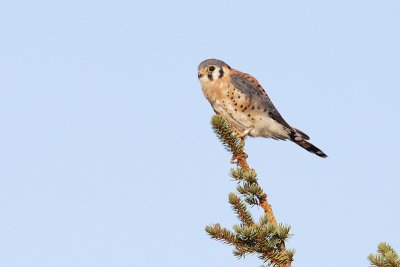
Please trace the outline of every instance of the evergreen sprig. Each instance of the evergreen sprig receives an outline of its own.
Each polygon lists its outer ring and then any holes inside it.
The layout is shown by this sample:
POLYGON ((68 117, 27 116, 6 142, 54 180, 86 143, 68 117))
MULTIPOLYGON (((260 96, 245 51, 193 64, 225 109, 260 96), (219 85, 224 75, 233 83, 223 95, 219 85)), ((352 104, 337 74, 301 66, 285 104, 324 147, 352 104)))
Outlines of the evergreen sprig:
POLYGON ((258 184, 256 172, 252 169, 244 169, 240 167, 235 168, 237 169, 231 169, 230 174, 233 178, 239 182, 237 186, 237 191, 244 197, 246 202, 252 206, 261 204, 259 203, 267 198, 262 188, 258 184))
POLYGON ((377 254, 370 254, 368 257, 369 263, 370 261, 371 266, 382 267, 400 267, 400 259, 398 255, 394 249, 388 244, 384 242, 383 242, 378 245, 378 247, 377 254))
POLYGON ((233 210, 235 211, 238 216, 238 217, 242 222, 245 225, 250 226, 254 224, 254 221, 251 214, 247 209, 247 207, 243 201, 234 193, 230 193, 229 196, 229 202, 232 206, 233 210))
POLYGON ((229 202, 240 220, 240 224, 233 226, 233 231, 223 228, 218 224, 206 226, 205 230, 212 238, 227 244, 234 246, 233 254, 240 259, 248 254, 257 254, 260 259, 270 266, 285 267, 290 267, 293 260, 294 251, 285 248, 285 243, 290 236, 290 226, 281 225, 277 223, 271 208, 267 200, 267 196, 259 184, 255 170, 249 168, 246 160, 247 155, 244 151, 244 142, 238 136, 236 130, 222 117, 217 115, 212 118, 211 123, 214 130, 220 140, 226 149, 233 154, 231 162, 236 162, 238 166, 230 171, 230 175, 236 180, 238 184, 236 189, 239 195, 232 193, 229 194, 229 202), (248 206, 259 206, 263 208, 265 213, 256 224, 248 206))
POLYGON ((232 129, 230 124, 221 116, 217 115, 216 115, 212 117, 212 119, 211 123, 215 132, 224 146, 228 151, 238 155, 238 154, 243 153, 244 147, 244 146, 239 138, 237 138, 237 133, 232 129))
POLYGON ((225 119, 222 116, 216 115, 213 116, 211 121, 212 127, 217 136, 224 146, 227 151, 232 153, 231 163, 236 162, 240 165, 248 167, 246 160, 247 155, 244 151, 244 142, 238 137, 237 133, 225 119))
POLYGON ((245 257, 248 254, 255 254, 266 263, 271 266, 289 266, 293 260, 294 250, 282 250, 280 249, 285 240, 289 237, 288 228, 277 229, 276 226, 270 223, 265 224, 251 224, 253 225, 242 224, 233 226, 233 232, 225 228, 223 228, 218 224, 206 226, 205 230, 212 238, 227 244, 234 246, 233 254, 239 258, 245 257))

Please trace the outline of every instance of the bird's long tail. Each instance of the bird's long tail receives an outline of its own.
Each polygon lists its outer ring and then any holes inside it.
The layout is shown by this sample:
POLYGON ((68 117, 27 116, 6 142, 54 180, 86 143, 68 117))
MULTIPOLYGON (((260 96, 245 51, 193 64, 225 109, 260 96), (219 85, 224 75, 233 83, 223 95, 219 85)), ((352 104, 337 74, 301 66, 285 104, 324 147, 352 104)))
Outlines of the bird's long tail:
POLYGON ((290 135, 290 140, 292 141, 301 147, 310 152, 315 154, 320 157, 325 158, 328 156, 321 150, 320 149, 304 139, 302 135, 306 135, 305 136, 308 140, 308 136, 301 132, 296 129, 299 132, 293 133, 295 134, 290 135))

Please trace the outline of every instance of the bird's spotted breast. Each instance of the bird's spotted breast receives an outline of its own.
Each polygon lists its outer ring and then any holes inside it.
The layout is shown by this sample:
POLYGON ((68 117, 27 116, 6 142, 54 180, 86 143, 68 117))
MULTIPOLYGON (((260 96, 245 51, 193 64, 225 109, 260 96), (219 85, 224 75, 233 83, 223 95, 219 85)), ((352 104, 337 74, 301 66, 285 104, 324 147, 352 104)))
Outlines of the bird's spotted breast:
POLYGON ((198 71, 198 76, 202 86, 203 92, 215 111, 231 123, 234 128, 246 135, 267 137, 277 139, 288 139, 307 150, 321 157, 326 157, 326 154, 306 140, 310 138, 304 133, 289 125, 283 118, 275 107, 262 87, 255 78, 250 75, 231 68, 220 60, 211 59, 203 61, 199 66, 198 71))

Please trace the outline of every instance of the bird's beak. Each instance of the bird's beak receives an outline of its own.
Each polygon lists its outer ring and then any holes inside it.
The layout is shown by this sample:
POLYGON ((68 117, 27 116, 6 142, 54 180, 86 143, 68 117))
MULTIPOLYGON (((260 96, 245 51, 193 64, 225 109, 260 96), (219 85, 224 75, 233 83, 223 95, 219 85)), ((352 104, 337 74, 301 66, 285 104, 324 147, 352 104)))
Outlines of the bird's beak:
POLYGON ((204 76, 206 72, 205 73, 205 69, 201 69, 200 71, 199 69, 198 76, 199 79, 204 76))

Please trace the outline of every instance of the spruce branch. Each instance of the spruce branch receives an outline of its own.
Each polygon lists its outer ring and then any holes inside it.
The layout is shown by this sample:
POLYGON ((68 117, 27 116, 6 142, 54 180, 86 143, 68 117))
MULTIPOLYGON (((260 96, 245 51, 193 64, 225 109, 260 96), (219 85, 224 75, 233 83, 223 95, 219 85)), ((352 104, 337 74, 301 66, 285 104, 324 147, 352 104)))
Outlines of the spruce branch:
POLYGON ((238 216, 238 217, 243 223, 244 224, 250 226, 254 224, 254 222, 251 214, 247 209, 246 205, 243 202, 236 194, 232 193, 230 193, 229 196, 229 202, 232 206, 233 210, 235 211, 238 216))
POLYGON ((237 244, 237 240, 236 235, 235 236, 232 232, 225 228, 221 228, 220 224, 213 224, 215 225, 210 225, 205 227, 206 232, 214 239, 216 239, 224 242, 225 243, 233 245, 237 244))
POLYGON ((370 254, 368 257, 369 263, 370 261, 371 266, 382 267, 400 267, 400 259, 396 251, 388 244, 384 242, 381 242, 378 246, 377 254, 370 254))
POLYGON ((215 114, 212 118, 211 124, 214 130, 220 140, 228 152, 232 152, 232 157, 231 161, 232 163, 236 161, 238 165, 242 166, 245 168, 249 168, 246 159, 247 155, 244 151, 244 145, 238 137, 236 132, 232 128, 230 124, 221 116, 215 114))
POLYGON ((258 183, 256 171, 248 166, 247 159, 247 155, 244 151, 244 143, 237 135, 236 130, 222 117, 217 115, 212 118, 211 123, 214 131, 228 152, 232 153, 231 163, 237 163, 236 169, 231 169, 230 174, 238 183, 237 188, 239 195, 230 192, 229 198, 229 202, 237 215, 241 223, 233 226, 233 232, 225 228, 221 228, 220 224, 206 226, 206 231, 212 238, 227 244, 234 246, 233 254, 237 257, 241 258, 248 254, 257 254, 259 258, 270 266, 285 267, 290 267, 293 260, 294 251, 286 249, 285 244, 286 240, 290 237, 290 227, 277 223, 272 208, 267 199, 267 195, 258 183), (247 205, 254 206, 260 206, 264 211, 264 215, 260 218, 258 223, 255 222, 252 215, 248 209, 247 205))

